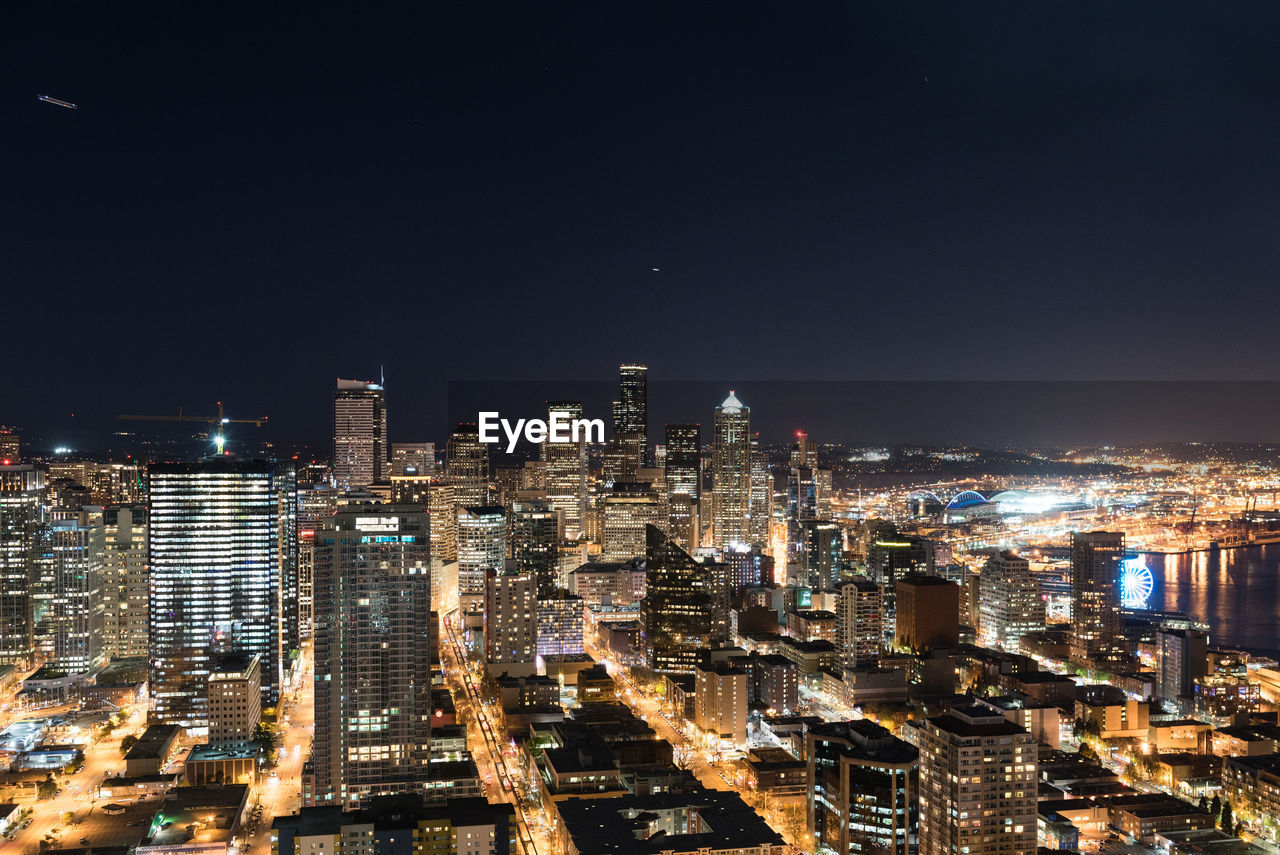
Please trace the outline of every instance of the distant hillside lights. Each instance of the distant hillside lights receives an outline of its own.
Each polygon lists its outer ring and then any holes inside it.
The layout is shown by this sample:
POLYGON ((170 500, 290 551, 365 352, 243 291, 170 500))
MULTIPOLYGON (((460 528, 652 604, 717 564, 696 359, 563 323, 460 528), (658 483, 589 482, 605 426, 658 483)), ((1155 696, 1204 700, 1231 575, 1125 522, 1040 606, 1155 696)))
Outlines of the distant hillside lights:
POLYGON ((479 442, 487 444, 498 444, 502 441, 498 431, 500 427, 507 440, 506 453, 512 453, 522 436, 527 441, 534 444, 550 443, 557 444, 604 442, 604 424, 602 419, 572 419, 566 414, 553 409, 549 414, 549 420, 535 419, 518 419, 513 424, 508 420, 500 417, 498 412, 478 412, 479 442))

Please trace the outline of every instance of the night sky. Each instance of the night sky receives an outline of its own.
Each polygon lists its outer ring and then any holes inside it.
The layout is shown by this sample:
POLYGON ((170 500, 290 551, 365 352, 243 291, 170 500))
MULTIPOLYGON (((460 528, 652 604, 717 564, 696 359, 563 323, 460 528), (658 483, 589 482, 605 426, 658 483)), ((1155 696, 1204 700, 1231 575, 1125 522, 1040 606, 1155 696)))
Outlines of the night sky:
MULTIPOLYGON (((9 16, 0 64, 0 151, 4 157, 0 263, 7 346, 0 420, 53 438, 78 426, 107 431, 116 412, 209 411, 222 398, 233 416, 269 413, 279 434, 317 440, 329 434, 333 377, 387 377, 394 439, 444 438, 449 380, 610 380, 619 361, 646 361, 655 381, 723 380, 736 385, 786 380, 1280 379, 1277 272, 1280 263, 1280 6, 1258 3, 448 3, 430 2, 376 14, 365 8, 171 5, 140 13, 115 3, 88 12, 53 6, 9 16), (36 101, 39 93, 79 103, 77 112, 36 101)), ((951 415, 923 413, 922 431, 936 433, 951 415)), ((829 421, 850 403, 815 399, 829 421)), ((721 393, 686 418, 708 422, 721 393)))

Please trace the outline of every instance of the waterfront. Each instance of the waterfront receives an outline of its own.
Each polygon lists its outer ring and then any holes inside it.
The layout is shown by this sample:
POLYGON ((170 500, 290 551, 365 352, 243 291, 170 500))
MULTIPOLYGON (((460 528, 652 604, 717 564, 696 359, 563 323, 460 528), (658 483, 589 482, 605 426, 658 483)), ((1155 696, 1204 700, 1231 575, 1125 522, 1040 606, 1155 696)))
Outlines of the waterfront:
POLYGON ((1155 581, 1150 603, 1152 608, 1182 612, 1208 623, 1211 628, 1211 640, 1214 645, 1239 646, 1275 654, 1280 647, 1280 544, 1168 555, 1147 554, 1146 559, 1155 581))

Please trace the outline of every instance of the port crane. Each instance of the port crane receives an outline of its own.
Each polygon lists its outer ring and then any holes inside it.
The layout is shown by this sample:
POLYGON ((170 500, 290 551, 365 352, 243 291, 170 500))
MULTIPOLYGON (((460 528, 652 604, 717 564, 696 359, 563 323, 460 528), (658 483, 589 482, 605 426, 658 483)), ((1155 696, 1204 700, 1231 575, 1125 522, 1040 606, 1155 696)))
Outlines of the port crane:
POLYGON ((259 428, 268 421, 269 417, 265 416, 255 419, 236 419, 225 417, 223 403, 217 401, 218 413, 217 417, 207 416, 184 415, 180 407, 177 416, 169 415, 149 415, 127 414, 117 415, 118 420, 146 421, 198 422, 210 425, 205 436, 216 445, 218 454, 223 454, 225 443, 223 427, 228 424, 251 424, 259 428))

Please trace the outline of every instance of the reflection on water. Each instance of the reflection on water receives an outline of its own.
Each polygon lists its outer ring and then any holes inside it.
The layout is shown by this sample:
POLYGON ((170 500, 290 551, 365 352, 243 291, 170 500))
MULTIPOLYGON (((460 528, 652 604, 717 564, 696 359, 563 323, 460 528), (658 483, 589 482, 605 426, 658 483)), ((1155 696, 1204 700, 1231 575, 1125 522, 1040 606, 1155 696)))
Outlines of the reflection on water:
POLYGON ((1177 555, 1148 555, 1147 560, 1156 582, 1150 601, 1151 608, 1182 612, 1208 623, 1211 628, 1211 644, 1228 646, 1234 645, 1270 651, 1280 648, 1280 543, 1261 546, 1177 555))

